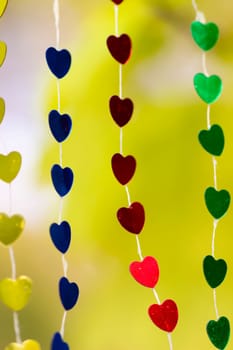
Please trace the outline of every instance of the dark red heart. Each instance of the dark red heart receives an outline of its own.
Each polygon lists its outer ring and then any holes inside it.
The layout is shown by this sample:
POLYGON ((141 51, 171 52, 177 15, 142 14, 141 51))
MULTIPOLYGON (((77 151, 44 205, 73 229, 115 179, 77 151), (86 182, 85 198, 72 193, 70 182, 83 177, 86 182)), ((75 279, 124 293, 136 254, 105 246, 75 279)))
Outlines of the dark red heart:
POLYGON ((118 61, 119 63, 124 64, 128 61, 131 55, 132 47, 131 39, 130 38, 127 34, 123 34, 119 37, 115 37, 117 36, 112 35, 107 38, 107 46, 110 52, 114 59, 118 61))
POLYGON ((110 110, 112 117, 119 127, 122 127, 128 123, 132 115, 133 111, 133 102, 128 98, 122 99, 115 95, 110 98, 109 104, 110 110))
POLYGON ((178 309, 174 301, 173 301, 169 299, 165 301, 160 305, 156 304, 151 305, 148 310, 149 315, 153 323, 158 327, 163 330, 167 332, 172 332, 176 326, 178 319, 178 309))
POLYGON ((144 225, 145 219, 145 214, 143 206, 138 202, 134 202, 127 208, 124 207, 119 209, 117 213, 117 217, 121 225, 128 231, 135 234, 139 234, 141 231, 144 225))
POLYGON ((118 5, 122 3, 124 1, 122 0, 111 0, 117 5, 118 5))
POLYGON ((129 155, 125 157, 118 153, 113 155, 111 163, 113 172, 117 180, 123 185, 125 185, 130 181, 134 174, 136 167, 136 161, 134 157, 129 155))
POLYGON ((136 281, 144 286, 151 288, 154 288, 158 281, 159 277, 159 267, 157 262, 153 257, 149 256, 147 256, 140 262, 132 262, 130 265, 130 272, 133 277, 136 281))

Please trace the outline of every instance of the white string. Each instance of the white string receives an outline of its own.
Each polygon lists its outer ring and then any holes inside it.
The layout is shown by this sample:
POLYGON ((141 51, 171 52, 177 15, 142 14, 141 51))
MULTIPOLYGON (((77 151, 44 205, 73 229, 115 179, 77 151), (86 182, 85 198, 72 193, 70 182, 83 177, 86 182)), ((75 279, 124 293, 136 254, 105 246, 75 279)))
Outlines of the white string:
POLYGON ((64 277, 67 277, 68 268, 68 264, 65 258, 65 256, 63 253, 62 258, 64 273, 64 277))
POLYGON ((215 219, 213 223, 213 227, 212 242, 212 256, 215 257, 215 241, 216 231, 218 223, 218 220, 215 219))
POLYGON ((9 248, 9 252, 11 264, 12 274, 12 279, 15 280, 16 280, 16 264, 14 255, 14 251, 11 245, 9 248))
POLYGON ((216 289, 213 289, 213 295, 214 303, 214 307, 216 315, 216 319, 218 320, 219 318, 219 314, 217 304, 217 302, 216 289))
POLYGON ((217 191, 217 161, 215 157, 212 157, 213 166, 214 180, 214 186, 217 191))
POLYGON ((61 99, 60 94, 61 96, 60 91, 60 81, 61 80, 57 79, 57 103, 58 109, 57 107, 59 114, 61 110, 61 99))
POLYGON ((16 341, 18 344, 22 344, 22 338, 21 340, 20 330, 19 319, 18 314, 17 312, 13 312, 13 316, 14 330, 15 331, 16 341))
POLYGON ((158 304, 160 305, 161 303, 158 295, 154 287, 152 290, 152 291, 158 304))
POLYGON ((211 128, 210 113, 210 106, 208 103, 207 110, 207 128, 210 129, 211 128))
POLYGON ((137 251, 140 259, 142 262, 143 258, 142 251, 139 238, 137 234, 136 237, 137 251))
POLYGON ((115 32, 116 36, 119 36, 119 6, 115 4, 114 6, 115 20, 115 32))
POLYGON ((125 188, 127 196, 128 203, 129 207, 131 205, 131 201, 130 194, 127 184, 125 187, 125 188))
POLYGON ((55 22, 56 34, 56 48, 59 49, 60 41, 60 27, 59 29, 60 25, 59 26, 60 18, 60 13, 59 4, 59 0, 54 0, 53 9, 55 22))
POLYGON ((204 74, 208 77, 209 75, 207 68, 206 61, 206 54, 204 51, 202 54, 202 65, 204 74))
POLYGON ((205 17, 203 12, 199 11, 197 4, 195 0, 192 0, 192 5, 196 14, 196 20, 201 22, 204 23, 206 22, 205 17))
POLYGON ((66 310, 63 315, 61 326, 60 333, 62 337, 63 338, 64 338, 65 326, 67 314, 66 310))

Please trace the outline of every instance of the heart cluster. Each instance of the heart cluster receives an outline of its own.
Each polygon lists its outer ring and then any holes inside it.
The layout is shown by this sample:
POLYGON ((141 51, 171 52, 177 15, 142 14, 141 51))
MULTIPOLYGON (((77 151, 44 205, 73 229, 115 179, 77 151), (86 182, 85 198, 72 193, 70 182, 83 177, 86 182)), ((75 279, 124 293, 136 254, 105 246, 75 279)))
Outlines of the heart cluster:
MULTIPOLYGON (((215 157, 221 155, 224 149, 224 134, 222 129, 218 124, 210 125, 210 120, 208 120, 208 130, 201 130, 198 136, 199 141, 203 148, 213 157, 214 173, 214 179, 216 176, 216 161, 215 157)), ((194 87, 198 95, 205 103, 209 105, 215 102, 220 97, 222 90, 222 80, 216 75, 207 76, 203 73, 199 73, 194 76, 194 87)), ((228 191, 224 189, 218 191, 215 179, 215 186, 206 188, 204 196, 206 206, 215 221, 214 225, 216 230, 218 220, 227 212, 230 204, 230 195, 228 191)), ((191 34, 196 44, 204 51, 208 51, 214 47, 219 37, 219 29, 215 23, 202 23, 198 21, 194 21, 191 25, 191 34)), ((203 265, 203 270, 205 278, 209 286, 213 289, 217 288, 224 280, 227 272, 227 263, 222 259, 216 259, 214 255, 214 247, 212 250, 212 255, 208 255, 204 258, 203 265)), ((209 321, 206 328, 208 336, 213 345, 218 349, 224 349, 228 343, 230 332, 230 325, 228 319, 222 315, 217 321, 213 320, 209 321)), ((214 246, 214 234, 213 232, 213 248, 214 246)))

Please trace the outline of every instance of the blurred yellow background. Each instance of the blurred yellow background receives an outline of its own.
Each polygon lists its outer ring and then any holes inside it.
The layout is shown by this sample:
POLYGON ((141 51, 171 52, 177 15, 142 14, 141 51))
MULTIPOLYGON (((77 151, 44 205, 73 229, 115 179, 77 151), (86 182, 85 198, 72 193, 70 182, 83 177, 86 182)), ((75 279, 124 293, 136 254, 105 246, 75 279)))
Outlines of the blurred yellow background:
MULTIPOLYGON (((137 159, 137 171, 129 185, 132 201, 139 201, 145 206, 146 222, 140 238, 144 255, 152 255, 158 260, 161 274, 156 289, 161 300, 173 298, 179 307, 179 322, 173 334, 174 349, 204 350, 213 348, 207 337, 205 328, 208 321, 215 318, 212 291, 205 281, 202 272, 202 262, 205 256, 211 253, 212 219, 204 204, 204 190, 213 184, 212 157, 200 147, 197 137, 199 131, 206 128, 206 106, 195 93, 192 82, 194 74, 202 71, 200 50, 192 41, 189 28, 195 17, 191 1, 181 0, 125 0, 120 6, 120 32, 129 34, 133 42, 133 55, 123 70, 123 95, 134 100, 135 108, 132 120, 124 129, 124 151, 137 159)), ((68 313, 65 338, 71 349, 88 350, 169 349, 166 334, 154 326, 147 314, 148 307, 155 302, 152 292, 136 283, 128 272, 129 263, 138 259, 135 237, 121 228, 116 218, 116 210, 128 204, 124 188, 118 184, 112 173, 110 163, 112 155, 119 151, 119 129, 111 118, 108 107, 109 97, 118 93, 118 66, 106 49, 106 38, 114 32, 114 9, 112 1, 89 0, 83 1, 61 0, 61 47, 71 50, 73 62, 70 72, 61 82, 61 96, 62 112, 71 114, 73 121, 72 133, 63 146, 64 164, 74 169, 75 181, 72 190, 65 200, 64 218, 72 225, 72 241, 67 257, 69 264, 68 278, 79 283, 80 295, 77 306, 68 313)), ((33 278, 34 286, 31 302, 20 314, 22 339, 32 338, 39 341, 43 349, 48 349, 54 332, 59 331, 63 312, 58 295, 57 283, 63 273, 60 253, 53 247, 49 235, 49 225, 58 220, 59 200, 51 184, 50 171, 53 164, 59 162, 59 148, 49 131, 47 117, 50 110, 56 107, 56 82, 48 70, 44 55, 47 48, 55 45, 55 31, 51 1, 11 0, 5 14, 0 20, 0 40, 5 40, 9 48, 6 61, 0 71, 0 94, 6 101, 7 110, 4 121, 0 127, 0 152, 21 151, 24 166, 13 184, 13 212, 23 214, 27 223, 25 233, 14 245, 18 274, 25 274, 33 278)), ((207 53, 207 64, 210 74, 218 74, 223 80, 224 90, 220 99, 211 108, 211 121, 222 126, 226 141, 225 149, 218 162, 218 181, 220 189, 224 188, 233 194, 233 111, 232 96, 233 74, 233 35, 232 18, 233 4, 227 0, 218 1, 200 0, 197 4, 208 20, 218 23, 221 36, 215 48, 207 53)), ((233 206, 219 223, 216 239, 216 257, 225 259, 228 265, 228 276, 216 292, 220 315, 228 317, 233 322, 233 235, 233 206)), ((0 305, 0 349, 14 340, 12 312, 0 305)), ((0 254, 0 279, 11 275, 8 250, 1 245, 0 254)), ((0 211, 8 212, 8 186, 1 182, 0 211)))

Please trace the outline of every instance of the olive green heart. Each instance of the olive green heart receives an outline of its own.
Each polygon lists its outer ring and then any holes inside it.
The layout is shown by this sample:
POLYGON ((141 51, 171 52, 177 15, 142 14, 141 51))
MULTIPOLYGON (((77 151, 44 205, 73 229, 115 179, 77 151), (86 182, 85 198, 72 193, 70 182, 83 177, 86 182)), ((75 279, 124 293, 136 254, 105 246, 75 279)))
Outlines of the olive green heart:
POLYGON ((3 303, 5 305, 14 311, 19 311, 23 309, 28 303, 32 290, 32 283, 31 279, 26 276, 20 276, 19 278, 15 280, 10 278, 6 278, 0 281, 0 299, 3 303))
POLYGON ((40 344, 33 340, 29 339, 25 341, 22 344, 14 343, 9 344, 4 350, 41 350, 40 344))
POLYGON ((212 125, 210 129, 208 130, 201 130, 198 136, 200 144, 202 145, 205 150, 211 154, 216 156, 220 156, 224 148, 224 134, 222 128, 218 125, 212 125))
POLYGON ((210 104, 214 102, 220 97, 222 90, 222 82, 220 78, 216 75, 207 76, 202 73, 197 73, 194 77, 194 87, 197 93, 202 100, 207 103, 210 104))
POLYGON ((4 99, 0 97, 0 123, 2 122, 5 114, 5 103, 4 99))
POLYGON ((192 36, 195 42, 199 47, 205 51, 207 51, 211 49, 216 43, 219 37, 219 30, 216 24, 211 22, 205 24, 198 21, 194 21, 191 25, 191 30, 192 36))
POLYGON ((19 171, 21 167, 21 163, 22 161, 21 156, 19 152, 14 151, 12 152, 11 152, 7 155, 0 154, 0 179, 8 183, 12 182, 18 174, 19 171))
POLYGON ((230 324, 227 318, 225 317, 221 317, 216 321, 212 320, 208 322, 206 330, 209 338, 213 345, 218 349, 219 349, 223 350, 226 346, 228 342, 230 334, 230 324))
POLYGON ((1 41, 0 42, 0 67, 2 66, 5 60, 7 52, 7 46, 5 42, 1 41))
POLYGON ((0 18, 2 16, 7 6, 8 2, 8 0, 1 0, 0 3, 0 18))
POLYGON ((207 282, 211 288, 215 288, 220 285, 223 281, 226 275, 227 270, 227 266, 226 262, 222 259, 217 260, 212 256, 209 255, 204 258, 203 265, 203 269, 205 277, 207 282))
POLYGON ((25 222, 23 217, 19 215, 14 215, 10 217, 3 213, 0 213, 0 242, 4 244, 5 245, 9 245, 11 244, 19 237, 23 230, 25 225, 25 222))
POLYGON ((216 219, 218 219, 222 217, 226 212, 227 211, 230 204, 230 195, 228 191, 224 190, 217 191, 214 187, 210 187, 206 189, 205 194, 205 202, 208 210, 212 216, 216 219))

